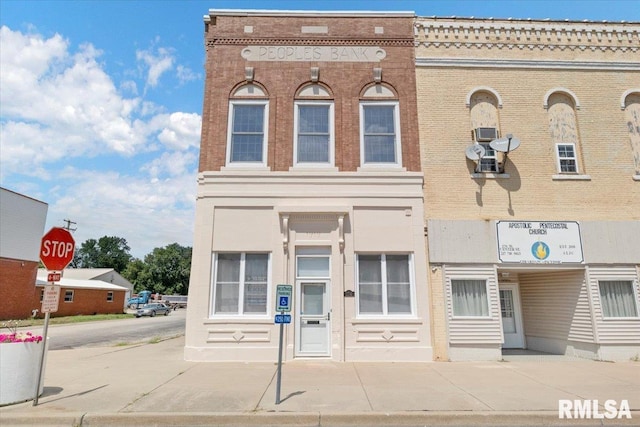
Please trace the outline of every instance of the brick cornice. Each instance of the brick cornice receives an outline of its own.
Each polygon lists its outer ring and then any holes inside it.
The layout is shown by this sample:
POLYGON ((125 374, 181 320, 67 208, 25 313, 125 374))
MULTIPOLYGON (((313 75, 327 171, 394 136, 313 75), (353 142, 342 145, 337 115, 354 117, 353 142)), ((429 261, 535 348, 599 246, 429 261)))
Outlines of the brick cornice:
POLYGON ((263 45, 267 46, 271 45, 280 46, 292 45, 307 46, 395 46, 414 47, 414 38, 399 38, 389 39, 375 38, 367 39, 363 38, 359 39, 343 39, 339 38, 323 39, 316 38, 312 39, 288 38, 215 38, 207 40, 206 46, 210 47, 222 45, 263 45))
POLYGON ((640 23, 626 23, 622 22, 612 23, 544 21, 523 21, 501 20, 427 18, 418 18, 415 23, 416 47, 422 46, 437 48, 496 49, 543 50, 616 51, 633 52, 640 50, 640 23))

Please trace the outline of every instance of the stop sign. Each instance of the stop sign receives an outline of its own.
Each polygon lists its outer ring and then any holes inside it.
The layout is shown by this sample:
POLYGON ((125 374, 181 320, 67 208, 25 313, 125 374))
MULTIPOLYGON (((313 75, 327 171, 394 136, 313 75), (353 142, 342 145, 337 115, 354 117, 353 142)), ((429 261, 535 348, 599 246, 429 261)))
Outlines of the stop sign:
POLYGON ((70 232, 66 229, 58 227, 54 227, 43 236, 41 241, 40 258, 42 262, 47 269, 56 271, 64 269, 73 259, 75 246, 75 242, 70 232))

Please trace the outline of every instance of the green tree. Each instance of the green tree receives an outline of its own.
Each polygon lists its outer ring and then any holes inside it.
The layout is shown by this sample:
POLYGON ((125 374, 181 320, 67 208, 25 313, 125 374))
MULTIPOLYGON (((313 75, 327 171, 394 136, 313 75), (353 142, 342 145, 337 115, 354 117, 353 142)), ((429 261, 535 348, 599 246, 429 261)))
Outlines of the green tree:
POLYGON ((74 257, 73 263, 75 267, 84 268, 112 268, 119 272, 124 271, 132 258, 130 254, 130 248, 124 238, 113 236, 103 236, 97 240, 93 239, 86 240, 77 251, 74 257))
POLYGON ((154 293, 167 294, 175 294, 186 295, 188 290, 191 263, 192 247, 184 247, 176 243, 172 243, 163 248, 156 248, 141 261, 137 259, 131 262, 128 267, 123 273, 123 276, 133 283, 137 292, 144 290, 149 290, 154 293))

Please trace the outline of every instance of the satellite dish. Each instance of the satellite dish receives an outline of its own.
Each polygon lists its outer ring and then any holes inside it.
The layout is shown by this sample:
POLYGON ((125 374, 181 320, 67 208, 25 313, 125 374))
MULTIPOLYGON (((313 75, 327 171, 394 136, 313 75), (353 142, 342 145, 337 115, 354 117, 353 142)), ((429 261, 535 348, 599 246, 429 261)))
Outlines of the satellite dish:
POLYGON ((513 137, 510 133, 505 137, 500 138, 490 141, 489 146, 494 150, 507 153, 514 150, 520 146, 520 139, 513 137))
POLYGON ((473 144, 469 146, 468 146, 465 151, 466 157, 471 160, 476 161, 482 158, 486 154, 486 150, 485 149, 482 145, 477 144, 473 144))

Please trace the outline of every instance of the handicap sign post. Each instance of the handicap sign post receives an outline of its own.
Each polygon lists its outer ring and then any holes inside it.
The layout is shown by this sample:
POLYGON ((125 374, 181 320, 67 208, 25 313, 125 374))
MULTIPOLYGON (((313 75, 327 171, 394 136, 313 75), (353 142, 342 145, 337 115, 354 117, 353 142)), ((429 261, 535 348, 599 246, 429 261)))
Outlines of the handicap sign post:
POLYGON ((278 359, 277 375, 276 394, 276 405, 280 404, 281 376, 282 356, 283 346, 284 324, 291 323, 291 314, 284 314, 291 311, 292 293, 292 285, 282 284, 278 284, 276 290, 276 311, 281 313, 275 315, 274 323, 280 324, 278 359))

